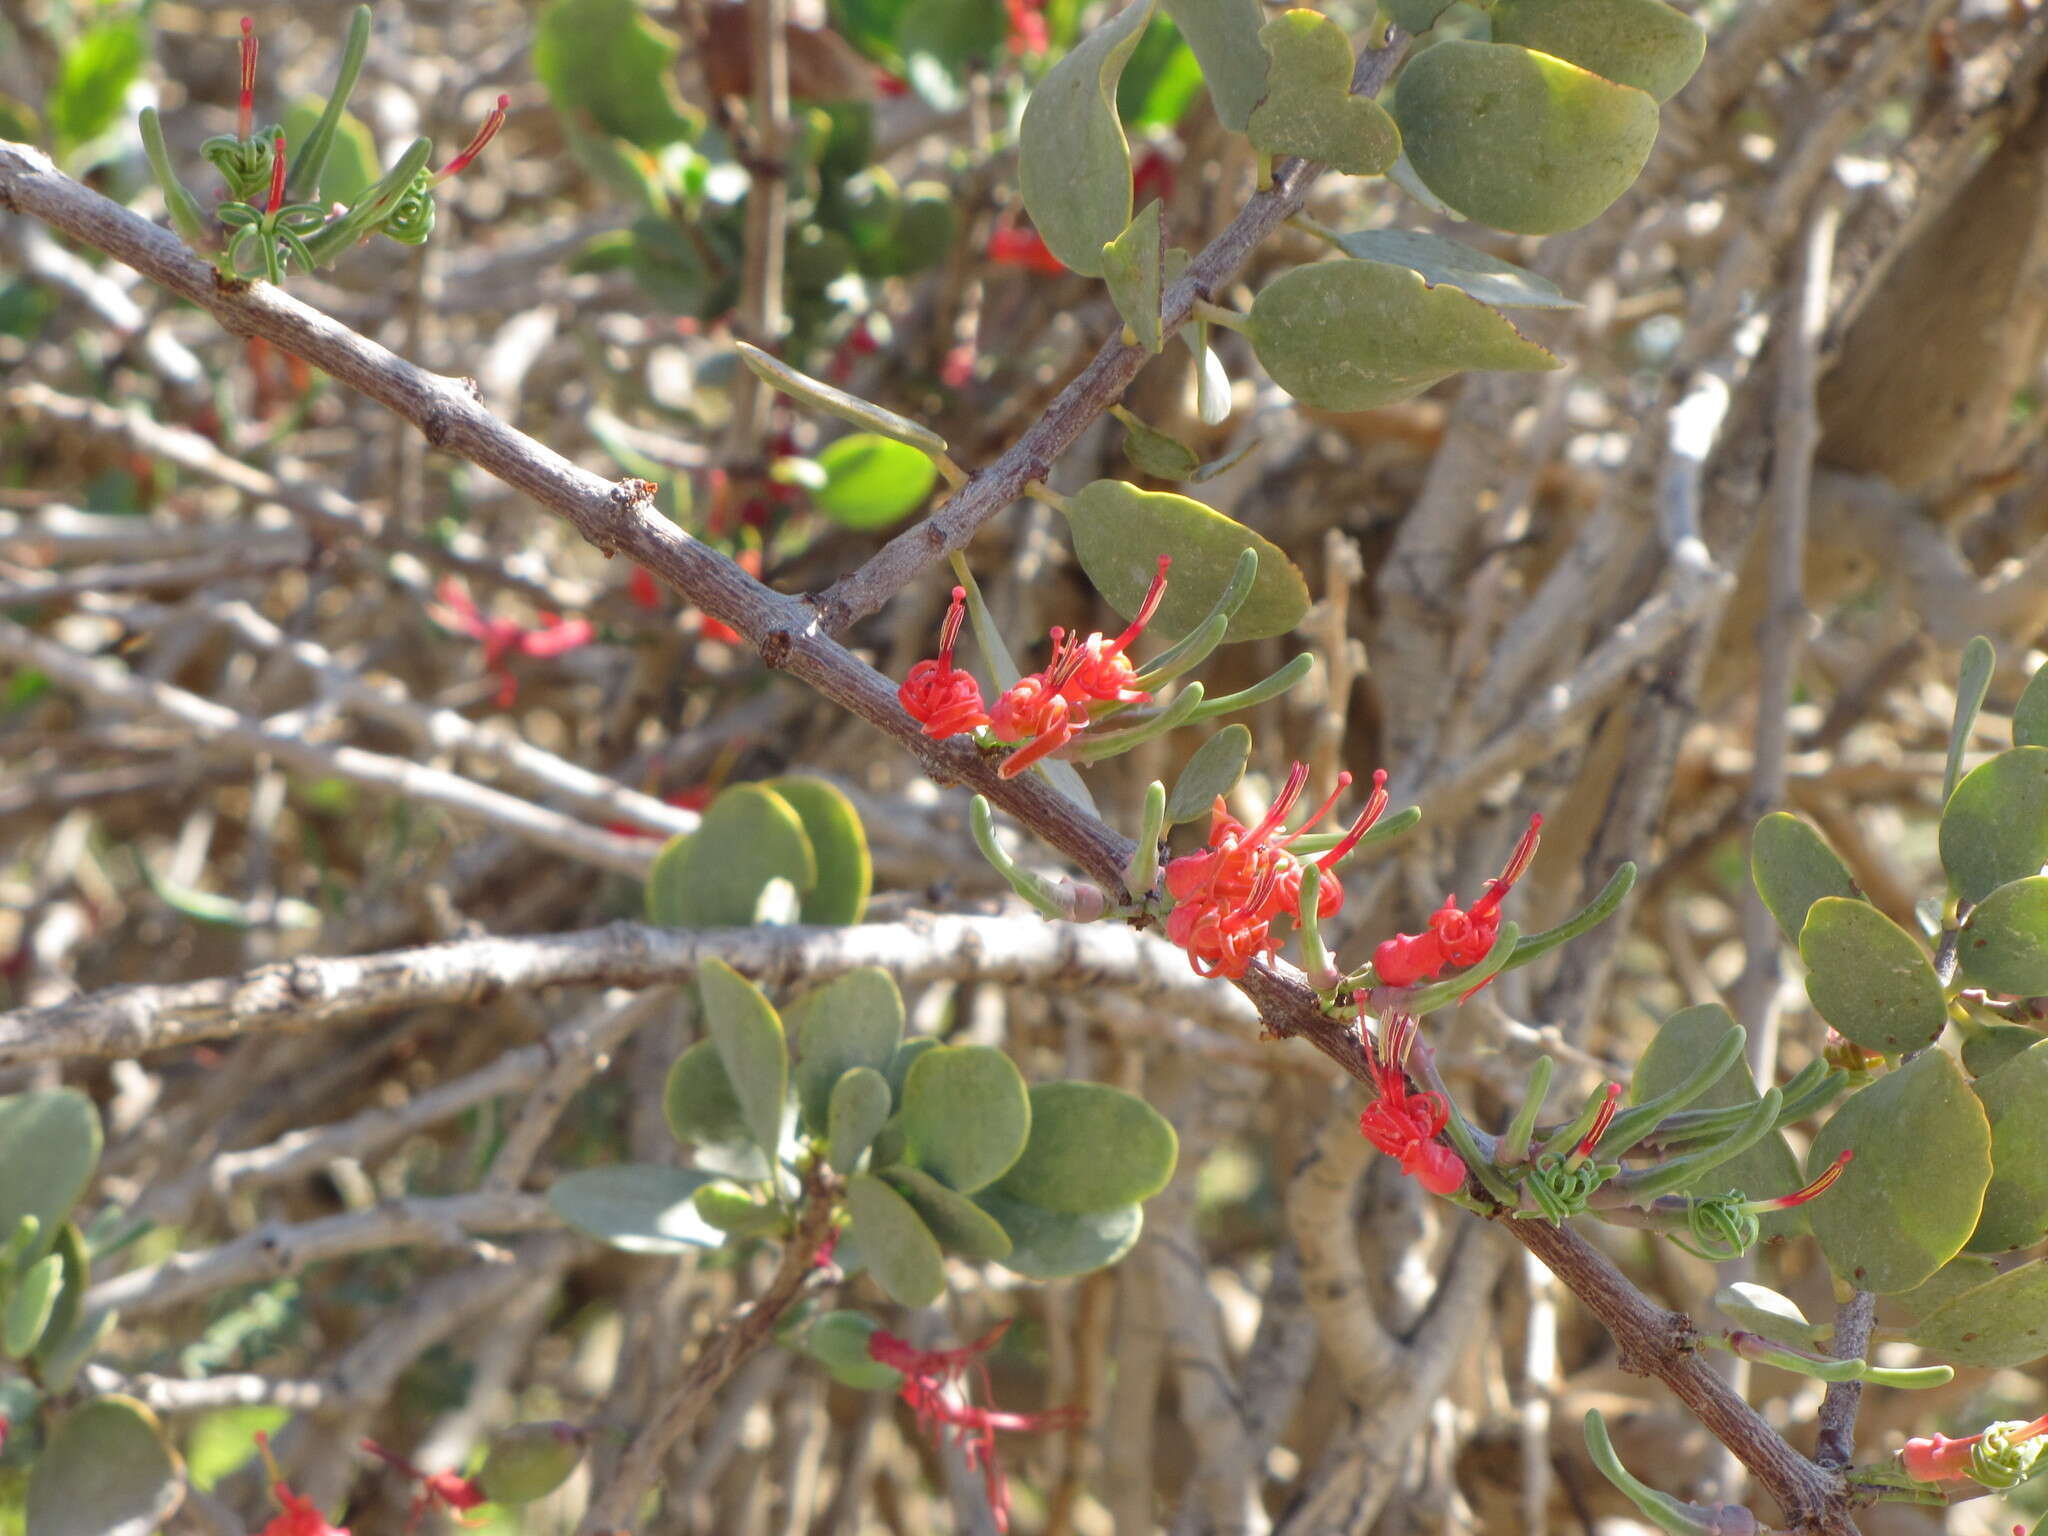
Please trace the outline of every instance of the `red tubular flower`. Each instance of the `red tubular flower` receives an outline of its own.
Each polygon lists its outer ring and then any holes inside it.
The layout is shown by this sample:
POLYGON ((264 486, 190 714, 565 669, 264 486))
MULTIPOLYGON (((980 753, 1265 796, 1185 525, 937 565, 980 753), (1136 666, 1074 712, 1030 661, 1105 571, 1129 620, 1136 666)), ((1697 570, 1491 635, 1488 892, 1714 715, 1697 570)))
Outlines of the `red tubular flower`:
POLYGON ((281 1507, 280 1512, 261 1528, 256 1536, 350 1536, 348 1529, 331 1526, 310 1499, 295 1494, 287 1485, 272 1453, 267 1434, 259 1431, 255 1437, 259 1451, 271 1478, 272 1493, 281 1507))
POLYGON ((541 613, 539 628, 527 627, 511 619, 486 619, 460 579, 449 575, 436 586, 439 603, 429 608, 429 616, 441 625, 478 641, 482 648, 484 669, 499 679, 498 708, 508 708, 516 701, 518 681, 508 662, 513 653, 541 659, 554 658, 595 640, 595 627, 586 619, 565 620, 555 613, 541 613))
POLYGON ((286 139, 280 132, 274 139, 272 177, 266 209, 267 213, 275 214, 283 206, 286 180, 286 139))
POLYGON ((1045 0, 1005 0, 1009 28, 1008 45, 1010 52, 1018 56, 1043 54, 1049 48, 1049 32, 1043 12, 1045 0))
POLYGON ((1744 1210, 1754 1214, 1792 1209, 1809 1202, 1825 1192, 1839 1181, 1854 1156, 1853 1149, 1844 1149, 1829 1167, 1802 1188, 1788 1195, 1745 1203, 1744 1210))
MULTIPOLYGON (((1972 1453, 1989 1431, 1981 1431, 1975 1435, 1954 1439, 1938 1433, 1931 1437, 1909 1439, 1900 1453, 1903 1466, 1908 1475, 1921 1482, 1969 1479, 1972 1453)), ((2019 1445, 2048 1433, 2048 1415, 2015 1429, 2006 1439, 2008 1444, 2019 1445)))
POLYGON ((965 618, 965 587, 956 586, 943 624, 938 657, 919 661, 899 688, 897 696, 907 712, 923 726, 925 735, 939 740, 972 731, 989 723, 978 684, 971 674, 953 667, 954 650, 965 618))
POLYGON ((506 121, 509 107, 509 94, 499 94, 495 105, 467 145, 444 167, 430 178, 428 186, 437 185, 457 175, 472 163, 497 134, 506 121))
POLYGON ((1011 1503, 1008 1488, 997 1457, 996 1432, 1035 1432, 1082 1423, 1084 1412, 1077 1407, 1065 1407, 1038 1413, 1015 1413, 968 1403, 963 1390, 966 1376, 973 1372, 984 1397, 991 1395, 988 1371, 983 1358, 1008 1329, 1007 1321, 964 1348, 949 1350, 923 1350, 881 1329, 870 1335, 869 1357, 900 1372, 905 1377, 898 1395, 910 1406, 918 1422, 940 1443, 948 1430, 970 1466, 981 1471, 997 1529, 1008 1532, 1011 1503))
POLYGON ((238 137, 245 141, 252 137, 254 108, 253 104, 259 43, 254 34, 253 17, 245 16, 241 18, 240 67, 238 114, 238 137))
POLYGON ((1574 1161, 1581 1161, 1593 1154, 1616 1114, 1622 1090, 1620 1084, 1611 1082, 1606 1085, 1604 1101, 1591 1126, 1575 1147, 1571 1156, 1574 1161))
MULTIPOLYGON (((1375 1148, 1398 1161, 1404 1173, 1415 1178, 1431 1194, 1448 1195, 1464 1187, 1466 1167, 1453 1149, 1435 1139, 1448 1122, 1449 1110, 1442 1096, 1433 1092, 1414 1093, 1408 1090, 1404 1064, 1418 1027, 1411 1015, 1395 1014, 1386 1018, 1371 1047, 1370 1066, 1377 1097, 1360 1116, 1360 1130, 1375 1148)), ((1367 1033, 1366 1022, 1361 1008, 1361 1033, 1367 1033)))
POLYGON ((650 610, 659 609, 662 601, 657 580, 645 567, 635 565, 628 583, 628 596, 638 607, 650 610))
POLYGON ((1381 986, 1402 987, 1433 979, 1448 967, 1465 968, 1483 961, 1491 951, 1500 927, 1500 905, 1530 864, 1538 844, 1542 817, 1533 814, 1529 826, 1499 878, 1488 882, 1488 888, 1469 910, 1458 909, 1455 894, 1447 896, 1444 906, 1430 916, 1428 930, 1418 935, 1398 934, 1377 946, 1373 962, 1381 986))
POLYGON ((411 1503, 406 1529, 412 1531, 426 1512, 438 1507, 457 1517, 456 1523, 467 1526, 482 1522, 461 1520, 458 1515, 488 1501, 478 1482, 450 1471, 428 1473, 369 1438, 360 1441, 361 1449, 383 1461, 408 1480, 417 1482, 421 1487, 411 1503))
POLYGON ((1064 276, 1069 270, 1051 251, 1041 236, 1034 230, 1007 224, 991 232, 987 247, 987 255, 994 264, 1017 267, 1044 275, 1064 276))
POLYGON ((1151 696, 1136 688, 1136 669, 1125 654, 1157 612, 1164 595, 1171 556, 1163 554, 1158 557, 1156 573, 1133 621, 1113 642, 1098 632, 1076 646, 1081 656, 1062 691, 1070 703, 1101 702, 1148 702, 1151 696))

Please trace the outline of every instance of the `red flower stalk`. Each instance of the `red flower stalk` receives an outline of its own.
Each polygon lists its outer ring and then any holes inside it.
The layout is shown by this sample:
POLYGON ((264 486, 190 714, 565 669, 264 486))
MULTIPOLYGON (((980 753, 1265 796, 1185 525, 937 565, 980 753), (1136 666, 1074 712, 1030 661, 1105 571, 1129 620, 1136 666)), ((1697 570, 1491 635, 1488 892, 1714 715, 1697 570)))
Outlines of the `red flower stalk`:
MULTIPOLYGON (((1178 903, 1167 919, 1168 938, 1188 951, 1192 967, 1201 975, 1241 978, 1252 959, 1278 948, 1270 936, 1270 923, 1284 912, 1299 913, 1302 861, 1287 849, 1325 816, 1352 781, 1349 772, 1341 774, 1331 795, 1299 828, 1282 836, 1279 829, 1307 786, 1308 765, 1297 761, 1265 816, 1251 829, 1236 821, 1220 796, 1214 805, 1208 848, 1170 861, 1165 870, 1166 889, 1178 903)), ((1327 876, 1379 819, 1388 802, 1385 770, 1379 770, 1366 805, 1337 844, 1312 861, 1327 876)), ((1340 881, 1327 877, 1318 884, 1317 916, 1324 919, 1339 912, 1345 897, 1340 881)))
POLYGON ((1047 276, 1062 276, 1068 272, 1067 267, 1056 257, 1036 230, 1014 225, 1005 225, 994 230, 989 237, 986 254, 994 264, 1017 267, 1047 276))
POLYGON ((254 34, 253 18, 245 15, 241 18, 240 67, 238 114, 238 137, 245 141, 252 137, 254 108, 253 104, 259 43, 254 34))
MULTIPOLYGON (((1910 1438, 1900 1453, 1905 1472, 1919 1482, 1969 1479, 1973 1451, 1997 1425, 1988 1430, 1954 1440, 1939 1433, 1931 1437, 1910 1438)), ((2048 1415, 2014 1429, 2005 1439, 2008 1445, 2017 1446, 2048 1433, 2048 1415)))
POLYGON ((275 214, 283 206, 286 180, 286 139, 280 132, 274 139, 272 177, 266 209, 266 213, 275 214))
MULTIPOLYGON (((1453 1149, 1435 1139, 1448 1122, 1449 1108, 1442 1096, 1433 1092, 1409 1092, 1404 1064, 1418 1029, 1414 1017, 1399 1013, 1387 1016, 1371 1047, 1370 1066, 1377 1097, 1360 1116, 1360 1130, 1375 1148, 1399 1161, 1404 1173, 1417 1179, 1429 1193, 1448 1196, 1462 1188, 1468 1170, 1453 1149)), ((1368 1033, 1361 1006, 1361 1034, 1368 1033)))
POLYGON ((1459 910, 1455 894, 1447 896, 1444 906, 1430 916, 1428 930, 1416 935, 1398 934, 1376 947, 1373 964, 1381 986, 1404 987, 1435 978, 1447 967, 1465 968, 1483 961, 1491 951, 1500 928, 1500 905, 1532 861, 1539 839, 1542 816, 1532 815, 1529 829, 1520 840, 1503 871, 1468 910, 1459 910))
POLYGON ((440 603, 427 610, 436 623, 477 640, 482 645, 484 669, 500 679, 497 707, 508 708, 516 701, 518 682, 509 662, 514 653, 542 660, 557 657, 593 641, 595 630, 587 619, 564 620, 558 614, 543 612, 538 629, 507 619, 486 619, 458 577, 444 577, 435 590, 440 603))
POLYGON ((509 105, 509 94, 499 94, 495 105, 467 145, 445 166, 429 179, 428 186, 435 186, 457 175, 472 163, 497 134, 506 121, 509 105))
POLYGON ((272 1493, 281 1507, 281 1511, 260 1529, 256 1536, 351 1536, 347 1528, 332 1527, 311 1500, 295 1494, 287 1485, 271 1450, 267 1434, 259 1431, 256 1435, 257 1446, 271 1478, 272 1493))
POLYGON ((906 711, 923 726, 925 734, 937 740, 968 732, 990 723, 977 682, 970 673, 954 668, 953 654, 965 617, 965 587, 956 586, 943 623, 938 657, 917 662, 897 693, 906 711))
POLYGON ((977 1377, 983 1397, 992 1395, 984 1357, 1010 1326, 1006 1321, 966 1347, 950 1350, 923 1350, 886 1331, 876 1330, 869 1339, 869 1357, 902 1373, 904 1380, 898 1394, 939 1444, 948 1428, 970 1467, 982 1471, 992 1514, 999 1531, 1008 1532, 1011 1503, 1007 1483, 997 1459, 996 1432, 1034 1432, 1080 1424, 1085 1416, 1079 1407, 1065 1407, 1038 1413, 1015 1413, 968 1403, 961 1388, 970 1370, 977 1377))
POLYGON ((473 1509, 486 1502, 486 1496, 477 1482, 450 1471, 429 1474, 372 1439, 366 1438, 360 1442, 362 1450, 382 1460, 406 1479, 421 1484, 409 1510, 406 1530, 411 1532, 426 1512, 437 1507, 444 1509, 461 1525, 467 1526, 482 1523, 460 1519, 461 1512, 473 1509))

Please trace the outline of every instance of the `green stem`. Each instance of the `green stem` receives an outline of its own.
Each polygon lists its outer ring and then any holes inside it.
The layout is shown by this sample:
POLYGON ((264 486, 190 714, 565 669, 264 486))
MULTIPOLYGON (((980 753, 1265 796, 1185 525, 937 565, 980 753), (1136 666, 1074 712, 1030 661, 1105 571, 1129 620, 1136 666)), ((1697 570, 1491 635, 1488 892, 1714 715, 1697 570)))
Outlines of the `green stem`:
POLYGON ((1239 311, 1202 299, 1196 299, 1194 313, 1210 323, 1243 333, 1249 329, 1249 316, 1239 311))
POLYGON ((172 166, 156 108, 146 106, 140 113, 139 126, 147 158, 164 196, 170 218, 181 239, 198 254, 210 257, 218 248, 218 243, 198 201, 177 176, 172 166))
POLYGON ((1555 1069, 1554 1061, 1549 1056, 1539 1056, 1532 1067, 1523 1102, 1499 1143, 1497 1161, 1505 1167, 1527 1161, 1535 1126, 1548 1091, 1555 1069))
POLYGON ((1150 894, 1158 876, 1160 843, 1163 834, 1167 796, 1166 789, 1162 781, 1154 780, 1147 786, 1139 831, 1125 878, 1126 889, 1141 902, 1150 894))

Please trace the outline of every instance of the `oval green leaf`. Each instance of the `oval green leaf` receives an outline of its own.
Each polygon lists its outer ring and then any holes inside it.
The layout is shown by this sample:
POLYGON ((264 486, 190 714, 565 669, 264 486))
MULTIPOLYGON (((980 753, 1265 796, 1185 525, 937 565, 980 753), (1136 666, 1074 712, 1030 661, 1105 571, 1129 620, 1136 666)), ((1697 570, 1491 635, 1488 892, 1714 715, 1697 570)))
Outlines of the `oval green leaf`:
POLYGON ((1677 93, 1690 79, 1703 59, 1707 36, 1698 24, 1660 0, 1497 0, 1492 11, 1492 41, 1514 44, 1563 59, 1612 81, 1645 91, 1662 103, 1677 93))
POLYGON ((1019 1071, 1006 1055, 990 1046, 940 1046, 922 1053, 904 1079, 899 1120, 910 1159, 958 1192, 971 1193, 997 1180, 1025 1150, 1032 1128, 1032 1101, 1019 1071))
POLYGON ((869 1066, 856 1066, 842 1073, 831 1090, 826 1125, 831 1169, 843 1176, 852 1173, 888 1118, 891 1109, 890 1092, 886 1078, 869 1066))
POLYGON ((1967 1032, 1961 1048, 1964 1069, 1974 1077, 1982 1078, 1989 1075, 2010 1060, 2041 1042, 2043 1037, 2040 1032, 2023 1026, 1980 1022, 1975 1032, 1967 1032))
POLYGON ((546 1192, 550 1207, 566 1224, 613 1247, 640 1254, 677 1255, 698 1247, 719 1247, 725 1236, 705 1221, 694 1206, 696 1192, 716 1177, 707 1171, 648 1164, 626 1163, 583 1170, 560 1178, 546 1192))
POLYGON ((894 1299, 907 1306, 927 1306, 938 1300, 944 1289, 944 1260, 938 1243, 915 1210, 894 1188, 872 1173, 854 1173, 847 1181, 847 1202, 862 1257, 873 1276, 894 1299))
POLYGON ((1310 603, 1306 580, 1281 549, 1259 534, 1199 502, 1173 493, 1144 491, 1120 481, 1096 480, 1068 499, 1065 506, 1077 558, 1092 584, 1113 609, 1127 618, 1137 613, 1164 553, 1173 557, 1166 590, 1147 635, 1176 642, 1201 624, 1229 584, 1242 551, 1250 547, 1258 552, 1258 571, 1251 593, 1227 625, 1226 641, 1240 642, 1288 633, 1306 616, 1310 603))
POLYGON ((1354 61, 1351 45, 1339 24, 1311 9, 1291 9, 1264 25, 1257 37, 1268 58, 1262 99, 1250 114, 1246 131, 1254 147, 1271 155, 1297 155, 1350 174, 1379 175, 1390 169, 1402 149, 1399 130, 1379 102, 1350 94, 1354 61))
POLYGON ((1346 254, 1359 259, 1410 268, 1431 284, 1456 287, 1483 304, 1506 308, 1572 309, 1582 307, 1547 279, 1500 258, 1439 235, 1417 230, 1377 229, 1338 234, 1334 241, 1346 254))
POLYGON ((1101 253, 1102 276, 1120 316, 1140 346, 1156 356, 1164 347, 1161 302, 1163 270, 1161 204, 1156 200, 1147 204, 1116 239, 1105 244, 1101 253))
POLYGON ((489 1502, 507 1505, 529 1504, 547 1496, 567 1481, 581 1462, 588 1439, 587 1432, 564 1422, 532 1422, 507 1426, 491 1435, 484 1463, 476 1478, 489 1502))
POLYGON ((673 34, 655 25, 636 0, 556 0, 541 14, 531 48, 532 65, 556 108, 573 128, 621 137, 650 150, 696 137, 696 124, 682 107, 674 66, 681 47, 673 34))
POLYGON ((1831 1267, 1840 1279, 1879 1294, 1913 1289, 1960 1252, 1976 1227, 1992 1172, 1990 1123, 1955 1062, 1941 1051, 1928 1051, 1849 1098, 1820 1130, 1807 1160, 1808 1176, 1818 1176, 1847 1148, 1856 1154, 1833 1189, 1804 1209, 1831 1267))
POLYGON ((1469 218, 1520 234, 1551 234, 1579 227, 1599 216, 1636 179, 1657 136, 1658 102, 1646 92, 1611 81, 1566 61, 1506 43, 1446 40, 1414 57, 1400 79, 1393 110, 1411 166, 1429 190, 1469 218))
POLYGON ((941 1042, 931 1036, 918 1036, 904 1041, 893 1054, 885 1073, 888 1078, 894 1103, 902 1104, 908 1073, 918 1060, 931 1050, 939 1048, 941 1042))
POLYGON ((1980 635, 1971 639, 1964 647, 1958 679, 1955 708, 1947 754, 1943 784, 1943 802, 1953 793, 1959 776, 1961 764, 1996 666, 1996 651, 1988 638, 1980 635))
POLYGON ((1990 1122, 1993 1173, 1978 1224, 1966 1247, 1973 1253, 2003 1252, 2031 1246, 2048 1233, 2048 1115, 2041 1112, 2048 1103, 2048 1041, 2040 1041, 1972 1085, 1990 1122))
POLYGON ((1961 931, 1958 946, 1959 970, 1965 985, 2015 997, 2048 996, 2048 878, 2036 875, 2012 881, 1993 890, 1972 910, 1961 931))
POLYGON ((154 1414, 141 1403, 124 1396, 109 1394, 72 1409, 58 1421, 29 1476, 26 1503, 26 1530, 33 1536, 144 1536, 159 1529, 180 1507, 184 1494, 183 1472, 154 1414))
POLYGON ((1218 797, 1226 794, 1242 779, 1253 743, 1249 729, 1239 723, 1221 729, 1198 748, 1175 781, 1166 805, 1165 824, 1172 826, 1208 817, 1218 797))
POLYGON ((1920 1049, 1937 1039, 1947 1023, 1946 997, 1930 961, 1915 938, 1866 901, 1830 895, 1812 904, 1798 943, 1807 970, 1806 991, 1817 1012, 1841 1035, 1866 1049, 1893 1056, 1920 1049))
POLYGON ((63 1258, 52 1252, 32 1265, 15 1282, 0 1328, 0 1339, 9 1358, 22 1359, 41 1343, 54 1311, 62 1281, 63 1258))
POLYGON ((861 531, 886 527, 911 514, 928 498, 939 474, 932 460, 918 449, 877 433, 855 433, 838 439, 824 448, 816 460, 825 473, 825 483, 813 493, 813 501, 822 512, 844 527, 861 531))
POLYGON ((708 1224, 723 1233, 745 1237, 766 1235, 784 1226, 786 1218, 783 1211, 731 1183, 719 1182, 700 1187, 693 1197, 693 1204, 700 1217, 708 1224))
POLYGON ((1831 1328, 1810 1322, 1792 1299, 1763 1286, 1747 1281, 1729 1284, 1716 1291, 1713 1300, 1717 1310, 1741 1327, 1769 1339, 1796 1349, 1810 1349, 1830 1336, 1831 1328))
POLYGON ((1026 1278, 1043 1281, 1089 1273, 1119 1261, 1134 1246, 1142 1229, 1142 1207, 1135 1205, 1087 1215, 1051 1211, 989 1191, 976 1197, 976 1203, 1000 1224, 1013 1245, 1010 1255, 1003 1261, 1004 1267, 1026 1278))
POLYGON ((1189 479, 1202 468, 1198 455, 1176 439, 1148 425, 1134 415, 1126 414, 1118 416, 1125 429, 1122 447, 1126 459, 1140 472, 1159 478, 1179 481, 1189 479))
POLYGON ((1983 763, 1963 778, 1943 809, 1939 834, 1940 859, 1958 896, 1971 903, 1982 901, 2000 886, 2039 873, 2048 860, 2048 746, 2022 746, 2004 752, 1983 763))
POLYGON ((1103 247, 1118 237, 1132 221, 1131 153, 1115 105, 1116 84, 1151 16, 1154 0, 1136 0, 1073 47, 1034 88, 1024 110, 1019 133, 1021 197, 1035 227, 1055 256, 1070 269, 1087 277, 1101 274, 1103 247))
POLYGON ((942 1247, 976 1260, 1004 1260, 1011 1254, 1013 1244, 1000 1225, 968 1197, 951 1189, 917 1168, 905 1165, 891 1168, 882 1176, 907 1199, 942 1247))
POLYGON ((1249 331, 1259 362, 1283 389, 1308 406, 1335 411, 1366 410, 1408 399, 1464 370, 1550 371, 1562 365, 1554 354, 1524 337, 1508 319, 1454 286, 1432 286, 1414 269, 1373 261, 1341 259, 1295 267, 1262 290, 1253 303, 1249 331))
POLYGON ((665 1118, 673 1136, 686 1145, 729 1147, 747 1143, 749 1134, 740 1104, 714 1042, 706 1038, 690 1047, 673 1062, 665 1083, 663 1105, 665 1118))
POLYGON ((789 803, 763 784, 740 784, 723 790, 705 810, 697 832, 670 841, 651 868, 647 888, 649 920, 668 926, 697 928, 753 926, 764 892, 773 880, 786 880, 801 898, 818 886, 818 859, 801 819, 789 803))
POLYGON ((0 1097, 0 1240, 14 1233, 24 1216, 36 1216, 40 1231, 18 1262, 24 1266, 51 1251, 69 1213, 91 1182, 102 1148, 102 1133, 98 1113, 90 1098, 75 1089, 63 1088, 0 1097))
POLYGON ((2012 734, 2014 746, 2048 746, 2048 665, 2033 672, 2015 706, 2012 718, 2012 734))
POLYGON ((1030 1091, 1030 1138, 1021 1155, 995 1188, 998 1194, 1045 1210, 1078 1215, 1097 1214, 1139 1204, 1167 1186, 1177 1160, 1177 1137, 1171 1124, 1143 1099, 1101 1083, 1066 1081, 1038 1085, 1030 1091))
POLYGON ((817 868, 816 884, 802 896, 801 915, 804 923, 837 926, 860 922, 872 889, 872 864, 869 848, 857 810, 842 791, 823 779, 807 776, 788 776, 767 781, 767 786, 795 812, 811 844, 817 868))
POLYGON ((1889 1306, 1911 1321, 1923 1319, 1951 1300, 1996 1278, 1999 1272, 1991 1259, 1965 1252, 1952 1260, 1919 1286, 1887 1298, 1889 1306))
POLYGON ((902 1384, 902 1373, 871 1358, 870 1342, 879 1325, 865 1315, 848 1310, 837 1310, 821 1315, 804 1329, 798 1339, 801 1348, 826 1367, 835 1380, 857 1390, 894 1390, 902 1384))
POLYGON ((794 1077, 806 1125, 815 1132, 825 1129, 830 1098, 841 1075, 856 1067, 868 1067, 886 1075, 902 1040, 905 1018, 903 1000, 893 977, 876 967, 861 967, 800 997, 787 1009, 787 1024, 795 1033, 799 1058, 794 1077))
POLYGON ((1846 866, 1814 829, 1794 815, 1777 811, 1759 820, 1751 839, 1751 873, 1757 891, 1787 940, 1797 946, 1812 904, 1826 897, 1856 898, 1862 895, 1846 866))
POLYGON ((1266 56, 1258 44, 1262 16, 1258 0, 1163 0, 1164 7, 1197 59, 1220 122, 1233 132, 1244 132, 1251 112, 1265 92, 1266 56))
POLYGON ((2048 1354, 2048 1260, 2035 1260, 1962 1292, 1925 1315, 1909 1334, 1912 1342, 1954 1365, 2002 1368, 2027 1364, 2048 1354))
POLYGON ((777 1154, 788 1081, 788 1053, 780 1018, 760 990, 716 956, 705 958, 698 975, 708 1034, 715 1045, 752 1140, 773 1160, 777 1154))

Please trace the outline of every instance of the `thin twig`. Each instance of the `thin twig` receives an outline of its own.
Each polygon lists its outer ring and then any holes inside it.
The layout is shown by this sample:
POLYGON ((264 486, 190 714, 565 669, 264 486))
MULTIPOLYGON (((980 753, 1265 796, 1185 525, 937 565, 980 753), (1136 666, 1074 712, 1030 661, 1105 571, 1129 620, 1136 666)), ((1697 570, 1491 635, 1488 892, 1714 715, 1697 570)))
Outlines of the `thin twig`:
MULTIPOLYGON (((1815 1460, 1820 1467, 1844 1472, 1854 1461, 1854 1431, 1863 1389, 1861 1381, 1841 1381, 1828 1385, 1818 1415, 1815 1460)), ((1868 1352, 1875 1310, 1875 1297, 1870 1291, 1856 1290, 1838 1307, 1831 1353, 1839 1359, 1863 1358, 1868 1352)))

